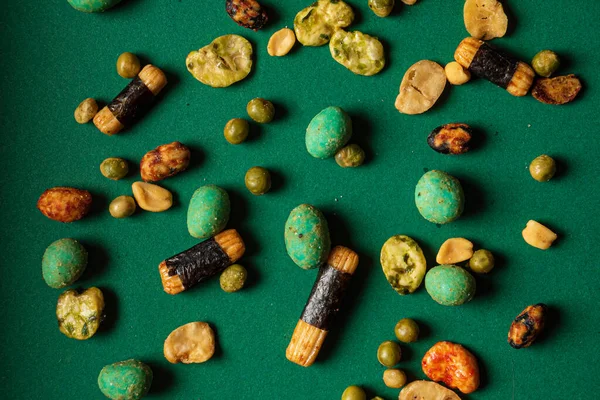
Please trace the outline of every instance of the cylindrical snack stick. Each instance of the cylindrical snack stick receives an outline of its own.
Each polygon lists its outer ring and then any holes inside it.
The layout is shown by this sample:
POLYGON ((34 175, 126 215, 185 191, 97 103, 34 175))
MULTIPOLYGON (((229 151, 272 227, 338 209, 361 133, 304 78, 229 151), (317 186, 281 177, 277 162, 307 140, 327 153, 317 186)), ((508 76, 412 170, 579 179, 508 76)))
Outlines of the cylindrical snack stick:
POLYGON ((523 62, 515 60, 481 40, 469 37, 461 41, 455 52, 454 57, 459 64, 470 71, 477 76, 486 79, 495 84, 505 89, 514 96, 525 96, 532 85, 535 74, 532 68, 527 64, 523 62))
POLYGON ((140 72, 137 77, 132 80, 111 103, 104 107, 101 111, 97 113, 93 120, 96 127, 102 132, 108 135, 112 135, 121 131, 124 127, 128 126, 140 115, 147 111, 150 105, 167 83, 166 77, 162 70, 151 65, 146 65, 140 72))
POLYGON ((318 276, 303 312, 298 322, 286 351, 287 359, 299 365, 306 367, 311 366, 318 354, 330 328, 330 324, 339 311, 342 300, 351 278, 358 265, 359 257, 354 251, 342 246, 337 246, 331 251, 327 263, 320 268, 318 276))
POLYGON ((165 292, 174 295, 186 290, 202 281, 218 274, 241 258, 245 251, 245 245, 239 233, 233 228, 222 232, 187 250, 161 262, 159 266, 159 270, 163 286, 165 292))

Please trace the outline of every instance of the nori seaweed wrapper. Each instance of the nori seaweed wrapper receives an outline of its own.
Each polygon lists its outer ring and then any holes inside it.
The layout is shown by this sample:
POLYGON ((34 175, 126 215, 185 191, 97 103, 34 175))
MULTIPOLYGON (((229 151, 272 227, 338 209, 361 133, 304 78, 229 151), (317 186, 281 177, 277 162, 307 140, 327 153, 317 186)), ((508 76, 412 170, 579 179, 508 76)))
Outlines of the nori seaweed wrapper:
POLYGON ((518 61, 498 51, 484 42, 479 48, 474 57, 468 69, 477 76, 484 78, 497 85, 505 89, 507 88, 518 66, 518 61))
POLYGON ((228 267, 231 263, 230 259, 223 249, 219 246, 213 237, 189 249, 170 258, 165 261, 170 276, 177 275, 179 276, 185 289, 187 289, 202 281, 218 274, 228 267))
POLYGON ((331 323, 339 311, 342 300, 352 275, 348 273, 342 272, 328 265, 325 265, 320 268, 318 276, 301 316, 301 320, 311 325, 323 330, 328 331, 331 323))
POLYGON ((153 101, 155 97, 151 91, 138 76, 131 81, 108 106, 109 109, 116 118, 125 126, 129 126, 137 118, 146 112, 153 101))

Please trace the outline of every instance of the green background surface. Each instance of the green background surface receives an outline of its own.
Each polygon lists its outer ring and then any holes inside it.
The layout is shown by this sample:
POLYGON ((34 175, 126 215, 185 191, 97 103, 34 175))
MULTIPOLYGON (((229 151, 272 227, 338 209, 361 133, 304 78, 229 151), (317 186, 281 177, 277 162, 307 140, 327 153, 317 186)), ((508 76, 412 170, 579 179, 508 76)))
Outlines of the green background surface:
POLYGON ((225 13, 223 1, 128 0, 102 15, 88 15, 73 10, 65 0, 9 0, 1 12, 1 187, 0 384, 5 399, 102 399, 95 380, 103 365, 135 357, 151 365, 156 377, 148 399, 337 399, 347 385, 358 384, 387 399, 396 399, 398 391, 384 387, 375 351, 381 341, 393 339, 393 326, 401 317, 417 318, 424 332, 420 341, 404 347, 403 367, 412 379, 424 379, 419 362, 425 351, 438 340, 451 340, 467 346, 479 358, 483 385, 468 399, 591 399, 599 392, 600 330, 598 302, 598 136, 599 39, 596 30, 600 1, 509 1, 510 34, 492 42, 528 62, 540 49, 552 48, 566 60, 559 73, 578 73, 585 85, 578 100, 566 106, 546 106, 529 97, 517 98, 481 79, 460 87, 449 87, 434 108, 422 116, 400 115, 393 105, 404 70, 420 59, 449 62, 457 45, 467 35, 462 18, 462 1, 423 0, 411 8, 400 4, 389 18, 381 19, 370 12, 365 1, 350 1, 357 14, 352 28, 380 37, 388 53, 386 68, 377 77, 357 77, 331 59, 328 48, 296 48, 285 58, 270 58, 265 50, 268 39, 274 31, 293 24, 293 16, 310 1, 266 1, 272 22, 259 33, 236 26, 225 13), (285 360, 285 349, 318 272, 300 270, 286 255, 282 230, 290 209, 304 202, 320 207, 329 221, 333 243, 347 245, 360 253, 361 261, 340 319, 328 338, 316 364, 306 370, 285 360), (251 274, 248 288, 236 294, 223 293, 216 278, 175 297, 163 293, 157 268, 160 261, 197 243, 186 230, 186 208, 194 189, 212 182, 229 191, 233 210, 229 226, 240 230, 248 246, 242 261, 251 274), (378 259, 381 245, 393 234, 409 234, 422 245, 431 268, 439 245, 449 237, 463 236, 497 254, 498 267, 487 276, 477 276, 477 296, 468 304, 454 308, 437 305, 422 288, 412 295, 399 297, 384 279, 378 259), (90 266, 74 287, 100 286, 106 297, 106 319, 96 337, 83 343, 67 338, 56 329, 55 306, 60 291, 47 287, 41 277, 41 257, 48 244, 64 236, 78 239, 90 250, 90 266), (106 210, 110 199, 130 192, 131 183, 139 179, 137 167, 124 181, 109 181, 99 173, 99 162, 108 157, 125 157, 135 167, 145 152, 176 139, 193 148, 190 170, 161 183, 175 194, 175 207, 164 213, 139 212, 127 220, 114 220, 106 210), (87 96, 107 103, 128 83, 115 72, 116 58, 127 50, 167 71, 169 83, 154 110, 130 130, 110 138, 90 124, 81 127, 73 120, 73 109, 87 96), (248 79, 225 90, 202 85, 185 70, 185 56, 222 34, 240 33, 255 45, 255 67, 248 79), (343 170, 331 160, 314 160, 304 149, 304 130, 313 116, 330 104, 343 107, 354 119, 354 141, 365 148, 369 161, 361 168, 343 170), (420 217, 413 202, 415 184, 426 169, 442 169, 461 179, 467 197, 465 214, 455 223, 439 227, 420 217), (170 365, 162 355, 163 341, 174 328, 197 319, 212 323, 218 336, 218 351, 212 361, 197 365, 170 365), (36 200, 46 188, 63 185, 89 189, 95 198, 92 213, 77 223, 63 224, 47 219, 36 210, 36 200), (505 341, 510 322, 526 305, 545 301, 551 307, 546 334, 530 349, 514 350, 505 341), (274 101, 278 119, 266 126, 252 125, 251 140, 235 147, 225 142, 221 132, 228 118, 244 117, 247 100, 260 96, 274 101), (469 154, 454 157, 437 154, 425 144, 431 129, 448 122, 467 122, 477 129, 477 143, 469 154), (520 232, 530 218, 546 224, 559 234, 559 240, 547 252, 525 245, 520 232), (267 196, 253 197, 243 186, 244 171, 255 165, 267 166, 274 175, 274 188, 267 196), (542 152, 554 156, 560 165, 556 178, 546 184, 531 180, 526 166, 542 152))

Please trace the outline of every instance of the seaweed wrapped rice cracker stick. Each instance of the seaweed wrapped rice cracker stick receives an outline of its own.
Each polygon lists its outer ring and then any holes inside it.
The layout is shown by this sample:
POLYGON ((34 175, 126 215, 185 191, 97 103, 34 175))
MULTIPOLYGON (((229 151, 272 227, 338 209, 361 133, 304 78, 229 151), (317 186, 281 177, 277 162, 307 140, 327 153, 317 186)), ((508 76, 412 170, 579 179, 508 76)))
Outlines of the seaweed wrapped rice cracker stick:
POLYGON ((477 76, 485 79, 505 89, 513 96, 525 96, 531 87, 535 74, 532 68, 528 64, 513 59, 502 52, 482 41, 471 37, 468 37, 461 41, 455 52, 454 57, 459 64, 477 76))
POLYGON ((245 245, 239 233, 233 228, 220 233, 209 239, 194 246, 187 250, 161 262, 159 266, 159 270, 163 286, 165 292, 174 295, 180 293, 205 280, 218 274, 241 258, 245 251, 245 245))
POLYGON ((131 125, 137 117, 146 112, 150 105, 168 82, 162 70, 152 65, 146 65, 140 72, 137 77, 132 80, 111 103, 104 107, 101 111, 97 113, 93 120, 96 127, 102 132, 108 135, 112 135, 119 132, 124 128, 131 125))
POLYGON ((327 263, 320 268, 317 278, 303 312, 298 322, 286 351, 287 359, 299 365, 306 367, 312 365, 318 354, 329 330, 332 321, 339 311, 341 303, 348 286, 349 282, 357 267, 359 258, 355 252, 343 246, 337 246, 331 251, 327 263))

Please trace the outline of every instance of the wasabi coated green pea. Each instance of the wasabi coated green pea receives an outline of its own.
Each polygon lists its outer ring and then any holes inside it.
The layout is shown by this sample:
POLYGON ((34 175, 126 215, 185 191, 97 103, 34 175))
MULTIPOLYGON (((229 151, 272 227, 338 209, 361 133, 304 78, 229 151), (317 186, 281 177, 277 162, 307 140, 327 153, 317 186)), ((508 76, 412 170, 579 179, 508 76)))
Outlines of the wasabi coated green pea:
POLYGON ((224 129, 224 136, 227 141, 231 144, 235 145, 240 144, 245 141, 248 136, 249 132, 249 124, 245 119, 235 118, 228 121, 224 129))
POLYGON ((342 395, 341 400, 366 400, 366 394, 363 389, 357 386, 349 386, 349 387, 345 389, 342 395))
POLYGON ((121 158, 107 158, 101 163, 100 168, 102 175, 109 179, 114 180, 118 180, 123 178, 129 173, 127 161, 121 158))
POLYGON ((141 69, 140 61, 137 56, 129 52, 126 52, 121 54, 118 58, 116 65, 117 72, 121 77, 129 79, 133 78, 137 76, 141 69))
POLYGON ((259 123, 268 123, 272 121, 275 114, 275 110, 273 105, 270 101, 260 98, 255 98, 250 101, 247 105, 247 112, 250 118, 259 123))
POLYGON ((539 182, 545 182, 550 180, 554 175, 556 171, 556 165, 555 160, 547 155, 541 155, 534 159, 529 166, 529 170, 532 178, 539 182))
POLYGON ((557 70, 560 65, 560 60, 558 54, 550 50, 543 50, 535 55, 532 61, 532 66, 537 74, 543 77, 549 77, 557 70))
POLYGON ((402 342, 407 343, 415 342, 418 338, 419 334, 419 327, 415 321, 411 319, 405 318, 399 321, 396 325, 394 330, 397 338, 399 340, 402 342))
POLYGON ((135 212, 136 208, 136 204, 134 199, 130 196, 119 196, 112 201, 109 206, 109 212, 111 216, 118 219, 125 218, 131 216, 135 212))
POLYGON ((395 4, 395 0, 368 0, 368 6, 377 16, 382 17, 387 17, 392 11, 395 4))
POLYGON ((472 257, 469 261, 468 265, 471 270, 476 273, 489 273, 494 267, 494 259, 493 255, 490 251, 483 249, 475 251, 472 257))
POLYGON ((247 188, 252 194, 257 195, 262 195, 266 193, 270 190, 271 186, 271 178, 270 174, 268 170, 262 167, 251 167, 247 172, 245 176, 245 184, 247 188))
POLYGON ((342 148, 336 153, 335 158, 337 164, 343 168, 356 167, 362 165, 364 161, 365 157, 364 151, 361 147, 356 144, 352 144, 342 148))
POLYGON ((220 285, 223 291, 230 293, 236 292, 243 288, 245 284, 247 277, 247 270, 242 266, 238 264, 234 264, 225 269, 222 273, 220 277, 220 285))
POLYGON ((389 368, 393 367, 399 363, 401 359, 401 351, 400 347, 397 343, 390 341, 386 341, 381 344, 378 349, 377 354, 378 361, 384 366, 389 368))

